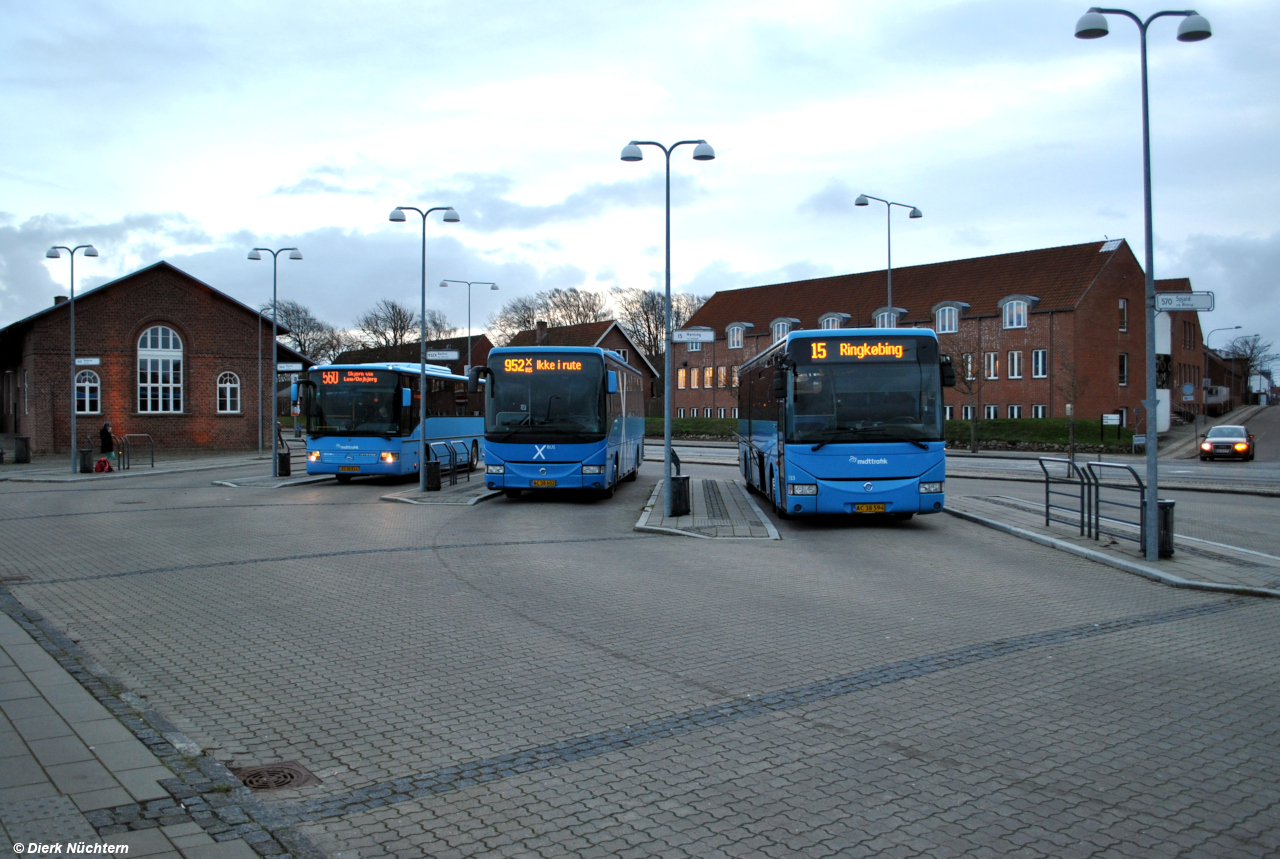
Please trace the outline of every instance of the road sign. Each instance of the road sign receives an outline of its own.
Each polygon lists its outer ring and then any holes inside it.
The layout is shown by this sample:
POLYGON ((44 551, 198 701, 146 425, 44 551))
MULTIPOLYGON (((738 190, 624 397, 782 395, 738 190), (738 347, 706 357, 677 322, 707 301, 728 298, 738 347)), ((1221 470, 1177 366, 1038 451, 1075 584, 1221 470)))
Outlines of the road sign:
POLYGON ((1193 395, 1195 391, 1195 386, 1191 383, 1186 383, 1182 385, 1181 390, 1184 395, 1193 395))
POLYGON ((300 362, 282 362, 277 365, 278 372, 297 372, 303 370, 303 364, 300 362))
POLYGON ((715 338, 715 333, 713 329, 702 327, 697 327, 686 329, 673 331, 673 342, 679 343, 698 342, 714 342, 715 338))
POLYGON ((458 359, 460 354, 458 350, 427 350, 427 360, 453 361, 458 359))
POLYGON ((466 390, 455 391, 455 405, 460 406, 466 406, 468 403, 468 396, 466 390))
POLYGON ((1182 402, 1194 402, 1196 398, 1194 395, 1182 395, 1182 402))
POLYGON ((1119 426, 1121 418, 1119 414, 1102 414, 1102 425, 1107 426, 1119 426))
POLYGON ((1214 311, 1214 292, 1198 292, 1156 293, 1156 311, 1214 311))
POLYGON ((1134 446, 1139 446, 1137 445, 1146 446, 1146 440, 1145 435, 1140 435, 1134 434, 1132 442, 1134 446))
POLYGON ((101 362, 99 357, 77 357, 75 360, 75 366, 99 366, 101 362))

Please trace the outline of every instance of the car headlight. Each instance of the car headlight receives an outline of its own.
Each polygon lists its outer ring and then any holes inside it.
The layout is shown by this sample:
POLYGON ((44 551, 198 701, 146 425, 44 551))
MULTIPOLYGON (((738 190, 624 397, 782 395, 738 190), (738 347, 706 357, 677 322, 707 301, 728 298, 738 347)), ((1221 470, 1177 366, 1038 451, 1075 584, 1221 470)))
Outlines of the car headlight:
POLYGON ((320 461, 321 457, 321 453, 318 449, 314 451, 309 451, 307 455, 308 461, 312 462, 316 462, 320 461))
POLYGON ((380 460, 385 463, 397 462, 399 459, 399 453, 397 452, 384 451, 380 453, 380 460))
POLYGON ((1238 452, 1246 452, 1249 447, 1248 443, 1244 442, 1241 442, 1234 444, 1234 450, 1238 452))
POLYGON ((486 464, 486 474, 505 474, 505 464, 486 464))
POLYGON ((922 494, 933 494, 942 493, 944 490, 945 481, 938 481, 936 482, 921 482, 919 485, 919 492, 922 494))
POLYGON ((599 475, 604 473, 604 465, 583 465, 581 470, 583 475, 599 475))
POLYGON ((1200 446, 1202 450, 1206 451, 1210 451, 1212 448, 1211 442, 1205 441, 1200 446))
POLYGON ((818 488, 816 484, 788 484, 787 488, 790 495, 804 495, 809 496, 816 495, 818 488))

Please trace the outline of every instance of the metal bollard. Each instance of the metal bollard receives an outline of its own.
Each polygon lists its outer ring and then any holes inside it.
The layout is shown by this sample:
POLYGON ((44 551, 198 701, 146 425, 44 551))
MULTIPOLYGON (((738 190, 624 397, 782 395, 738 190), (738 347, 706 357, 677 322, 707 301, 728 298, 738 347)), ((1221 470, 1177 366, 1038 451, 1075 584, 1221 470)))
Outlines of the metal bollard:
POLYGON ((1158 557, 1162 559, 1174 557, 1175 500, 1160 499, 1157 501, 1158 507, 1158 557))
POLYGON ((691 511, 690 484, 690 476, 672 476, 671 499, 672 516, 679 516, 688 515, 691 511))

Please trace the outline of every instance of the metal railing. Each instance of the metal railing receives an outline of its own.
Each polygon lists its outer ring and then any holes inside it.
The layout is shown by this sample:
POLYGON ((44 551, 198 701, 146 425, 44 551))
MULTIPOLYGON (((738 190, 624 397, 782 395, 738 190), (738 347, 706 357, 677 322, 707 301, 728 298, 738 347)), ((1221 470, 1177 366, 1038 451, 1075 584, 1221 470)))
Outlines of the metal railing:
POLYGON ((1070 459, 1043 457, 1037 460, 1045 477, 1045 524, 1047 528, 1052 521, 1077 527, 1081 536, 1096 537, 1094 513, 1094 482, 1092 474, 1083 470, 1070 459), (1075 504, 1057 503, 1066 499, 1072 499, 1075 504), (1072 487, 1067 489, 1054 487, 1072 487))
POLYGON ((447 455, 449 466, 449 485, 456 485, 458 481, 458 454, 451 444, 444 442, 432 442, 429 446, 430 455, 443 464, 447 455))
POLYGON ((123 436, 126 463, 125 468, 130 468, 132 461, 132 448, 133 444, 132 439, 145 440, 149 447, 149 461, 150 467, 154 468, 155 464, 155 444, 153 439, 149 434, 141 433, 128 433, 123 436))
POLYGON ((1145 547, 1145 518, 1142 501, 1145 485, 1135 469, 1127 464, 1091 461, 1085 464, 1092 479, 1094 500, 1093 505, 1094 527, 1093 539, 1098 539, 1102 533, 1112 537, 1133 541, 1145 547), (1103 528, 1104 521, 1110 524, 1130 526, 1137 529, 1138 537, 1129 530, 1112 530, 1103 528), (1120 500, 1104 497, 1103 489, 1121 493, 1120 500), (1103 505, 1118 509, 1118 515, 1104 515, 1102 511, 1103 505), (1136 511, 1136 520, 1120 518, 1124 510, 1136 511), (1106 470, 1115 475, 1121 482, 1108 481, 1105 477, 1106 470), (1119 472, 1126 472, 1133 482, 1126 481, 1119 472), (1131 503, 1125 499, 1136 494, 1136 503, 1131 503))

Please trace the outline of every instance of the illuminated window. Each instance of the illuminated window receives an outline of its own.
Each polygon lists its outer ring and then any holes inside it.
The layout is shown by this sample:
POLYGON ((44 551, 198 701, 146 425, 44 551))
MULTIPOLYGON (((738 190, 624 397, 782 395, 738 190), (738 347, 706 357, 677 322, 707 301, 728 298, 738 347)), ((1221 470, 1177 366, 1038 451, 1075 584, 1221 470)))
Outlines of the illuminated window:
POLYGON ((686 371, 683 367, 677 370, 677 385, 678 389, 686 389, 686 371))
POLYGON ((717 378, 717 387, 721 388, 725 388, 727 384, 728 373, 727 372, 728 368, 725 366, 720 366, 716 368, 717 378))
POLYGON ((702 349, 702 343, 698 341, 691 341, 686 343, 686 352, 700 352, 702 349))
POLYGON ((1027 315, 1028 305, 1026 301, 1018 300, 1011 300, 1003 305, 1003 329, 1014 329, 1027 327, 1027 315))
POLYGON ((240 378, 234 373, 226 372, 219 375, 217 382, 217 412, 222 413, 240 413, 240 378))
POLYGON ((100 402, 100 380, 96 372, 85 370, 76 374, 75 381, 75 409, 78 414, 97 414, 101 413, 100 402))
POLYGON ((892 311, 884 311, 877 314, 875 318, 875 328, 897 328, 897 314, 892 311))
POLYGON ((956 333, 958 330, 958 319, 959 311, 956 306, 940 308, 937 312, 936 317, 936 332, 939 334, 956 333))
POLYGON ((1120 353, 1118 365, 1118 384, 1121 386, 1128 386, 1128 353, 1120 353))
POLYGON ((698 368, 691 368, 690 373, 690 386, 693 390, 699 388, 700 372, 698 368))
POLYGON ((704 367, 704 382, 703 387, 709 389, 713 387, 714 376, 715 368, 711 366, 704 367))
POLYGON ((998 418, 998 405, 984 405, 984 419, 994 419, 998 418))
POLYGON ((1047 371, 1047 350, 1039 349, 1041 350, 1033 350, 1033 359, 1032 378, 1046 378, 1048 374, 1047 371))
POLYGON ((1119 313, 1119 332, 1128 332, 1128 303, 1126 298, 1120 298, 1118 307, 1119 313))
POLYGON ((727 329, 727 347, 730 349, 739 349, 743 347, 743 343, 744 327, 739 325, 731 326, 727 329))
POLYGON ((1008 378, 1013 379, 1022 379, 1022 351, 1010 351, 1008 354, 1008 378))
POLYGON ((183 345, 177 333, 165 326, 154 326, 143 333, 138 342, 138 411, 146 413, 177 413, 182 411, 182 378, 183 345))
POLYGON ((998 352, 986 352, 984 355, 984 375, 987 380, 995 380, 999 378, 999 371, 998 352))
POLYGON ((1047 405, 1032 405, 1032 419, 1038 419, 1047 418, 1047 405))
POLYGON ((1011 419, 1022 419, 1022 405, 1008 405, 1008 417, 1011 419))
POLYGON ((735 388, 739 387, 739 368, 735 366, 731 368, 731 387, 735 388))

